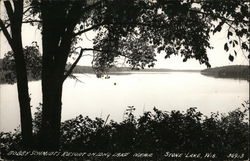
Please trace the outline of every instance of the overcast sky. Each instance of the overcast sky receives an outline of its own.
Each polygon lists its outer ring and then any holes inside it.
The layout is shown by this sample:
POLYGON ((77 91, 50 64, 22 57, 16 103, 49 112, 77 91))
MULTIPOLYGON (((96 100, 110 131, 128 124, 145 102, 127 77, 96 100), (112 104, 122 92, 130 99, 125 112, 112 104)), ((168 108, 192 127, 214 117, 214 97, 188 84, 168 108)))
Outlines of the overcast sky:
MULTIPOLYGON (((224 43, 227 41, 225 29, 221 31, 221 32, 214 35, 211 35, 211 41, 210 39, 211 45, 215 48, 211 49, 208 49, 207 51, 210 63, 212 67, 228 65, 248 65, 247 53, 242 53, 241 49, 237 49, 238 53, 237 57, 235 57, 234 62, 230 62, 228 58, 229 54, 224 51, 224 43)), ((155 67, 155 68, 159 68, 182 69, 203 69, 207 67, 204 64, 202 65, 196 60, 191 59, 186 62, 183 62, 181 57, 179 56, 173 56, 167 59, 164 59, 164 53, 160 53, 162 54, 157 55, 157 61, 155 67)), ((23 32, 22 30, 23 37, 23 46, 30 45, 33 41, 37 41, 40 47, 41 47, 41 37, 40 30, 27 24, 23 25, 23 32)), ((0 37, 1 41, 1 44, 0 49, 1 53, 0 58, 3 58, 4 54, 8 51, 10 50, 10 48, 4 36, 1 31, 0 37)), ((81 46, 86 47, 90 47, 92 46, 92 42, 88 40, 94 37, 94 34, 90 32, 84 35, 83 33, 82 37, 84 38, 84 41, 78 44, 81 46)), ((81 61, 80 60, 79 65, 91 65, 91 62, 92 58, 90 57, 83 57, 81 61)), ((90 53, 87 54, 91 54, 91 51, 90 53)))

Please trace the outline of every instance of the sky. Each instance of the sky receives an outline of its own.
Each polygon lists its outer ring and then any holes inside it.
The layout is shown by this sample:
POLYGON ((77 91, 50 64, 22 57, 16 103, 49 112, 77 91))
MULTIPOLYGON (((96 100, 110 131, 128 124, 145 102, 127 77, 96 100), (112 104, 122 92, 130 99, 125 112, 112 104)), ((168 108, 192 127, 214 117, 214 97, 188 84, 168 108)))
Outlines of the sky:
MULTIPOLYGON (((248 65, 249 62, 247 58, 247 53, 243 53, 241 49, 237 49, 238 54, 232 63, 228 58, 229 54, 224 49, 224 44, 227 40, 227 33, 225 28, 219 33, 214 34, 216 35, 211 35, 210 40, 211 46, 213 46, 213 49, 208 49, 207 51, 210 63, 212 67, 215 67, 229 65, 248 65)), ((181 56, 172 56, 168 59, 164 59, 165 53, 160 53, 162 54, 157 54, 157 61, 154 68, 158 68, 181 69, 206 69, 206 64, 201 64, 196 60, 190 58, 187 62, 183 62, 181 56)), ((33 41, 37 41, 41 49, 41 45, 42 47, 41 38, 41 31, 35 26, 33 27, 28 24, 24 24, 22 29, 23 39, 23 46, 31 45, 33 41)), ((1 41, 0 50, 0 58, 3 58, 5 53, 10 50, 8 43, 4 36, 2 32, 0 34, 0 43, 1 41)), ((95 33, 91 32, 82 35, 83 41, 78 44, 79 46, 86 47, 92 47, 92 41, 88 40, 94 37, 95 33)), ((85 56, 79 61, 78 65, 86 65, 91 66, 92 56, 85 56)), ((85 54, 92 54, 89 52, 85 54)))

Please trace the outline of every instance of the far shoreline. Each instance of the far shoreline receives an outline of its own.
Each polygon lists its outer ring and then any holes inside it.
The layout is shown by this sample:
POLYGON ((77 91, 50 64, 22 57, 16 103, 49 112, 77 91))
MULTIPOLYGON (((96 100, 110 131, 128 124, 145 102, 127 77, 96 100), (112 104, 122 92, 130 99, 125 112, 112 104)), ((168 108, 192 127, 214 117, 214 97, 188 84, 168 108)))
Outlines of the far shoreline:
POLYGON ((246 65, 230 65, 232 66, 227 66, 217 67, 206 69, 201 71, 201 74, 207 76, 217 78, 233 79, 242 80, 248 80, 249 82, 250 74, 250 66, 246 65))
MULTIPOLYGON (((210 68, 202 70, 182 69, 174 69, 158 68, 138 69, 134 69, 127 67, 114 67, 109 70, 105 75, 104 73, 104 78, 108 79, 110 74, 111 75, 129 75, 134 73, 139 74, 165 74, 175 72, 195 73, 199 73, 205 76, 216 78, 234 79, 241 80, 248 80, 249 82, 249 66, 245 65, 234 65, 230 66, 226 66, 210 68)), ((74 70, 73 69, 73 74, 96 74, 91 66, 76 66, 74 70)), ((0 84, 13 84, 17 82, 15 81, 9 83, 4 77, 5 70, 1 69, 0 80, 0 84)), ((41 80, 40 78, 36 79, 32 78, 29 74, 28 78, 29 82, 32 81, 36 81, 41 80)))

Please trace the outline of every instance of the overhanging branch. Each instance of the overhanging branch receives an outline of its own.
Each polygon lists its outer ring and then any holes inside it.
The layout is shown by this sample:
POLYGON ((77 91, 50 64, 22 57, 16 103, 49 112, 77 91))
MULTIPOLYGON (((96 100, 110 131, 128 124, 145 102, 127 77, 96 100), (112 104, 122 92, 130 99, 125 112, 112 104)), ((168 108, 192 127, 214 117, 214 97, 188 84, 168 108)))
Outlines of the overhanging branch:
POLYGON ((34 23, 43 22, 40 20, 27 20, 25 21, 21 22, 23 23, 34 23))
MULTIPOLYGON (((40 20, 29 20, 21 22, 24 24, 27 23, 34 23, 43 22, 40 20)), ((6 29, 10 27, 12 25, 10 23, 6 25, 4 25, 4 27, 1 26, 0 31, 4 29, 2 28, 7 28, 6 29)))
POLYGON ((87 51, 93 51, 104 52, 104 50, 100 50, 92 48, 82 48, 82 50, 87 51))
POLYGON ((73 34, 73 37, 77 36, 89 31, 97 28, 105 24, 103 23, 99 24, 98 24, 91 27, 85 29, 73 34))
POLYGON ((29 10, 33 8, 34 7, 28 7, 23 13, 24 16, 29 10))
POLYGON ((63 81, 65 81, 67 77, 71 74, 73 70, 76 66, 83 54, 84 50, 85 49, 81 49, 80 53, 76 60, 75 61, 71 66, 69 70, 68 70, 64 76, 63 81))
POLYGON ((80 59, 83 55, 83 52, 86 51, 93 51, 104 52, 104 50, 100 50, 92 48, 81 48, 81 49, 80 53, 75 61, 71 66, 69 70, 68 70, 64 76, 63 81, 67 79, 66 78, 73 72, 73 70, 76 66, 80 59))
POLYGON ((13 46, 12 39, 8 31, 7 30, 7 29, 4 24, 2 20, 0 18, 0 26, 6 38, 12 49, 13 49, 13 46))
POLYGON ((74 34, 73 33, 73 37, 77 36, 89 31, 97 28, 103 25, 110 25, 125 26, 129 25, 140 26, 145 26, 157 28, 165 28, 169 25, 165 23, 166 24, 156 24, 148 23, 132 22, 104 22, 96 25, 93 25, 93 26, 82 30, 74 34))
POLYGON ((5 9, 6 7, 7 14, 9 18, 11 23, 12 23, 14 11, 13 11, 10 1, 4 1, 5 9))

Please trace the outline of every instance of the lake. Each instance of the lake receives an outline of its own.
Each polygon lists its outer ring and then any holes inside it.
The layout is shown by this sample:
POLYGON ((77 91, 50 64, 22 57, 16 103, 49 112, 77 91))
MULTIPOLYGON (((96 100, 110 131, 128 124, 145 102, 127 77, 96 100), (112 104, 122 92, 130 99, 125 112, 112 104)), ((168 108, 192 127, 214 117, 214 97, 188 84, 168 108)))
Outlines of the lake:
MULTIPOLYGON (((109 118, 119 122, 123 120, 125 111, 128 106, 133 106, 137 109, 133 112, 137 117, 147 111, 151 111, 155 107, 164 111, 176 110, 185 111, 190 107, 197 107, 199 111, 208 116, 213 112, 226 113, 240 107, 243 102, 249 99, 249 85, 247 81, 243 80, 225 79, 209 77, 202 75, 198 72, 167 72, 163 73, 155 72, 151 73, 147 72, 132 72, 128 74, 110 75, 110 79, 98 78, 93 74, 75 74, 81 82, 72 79, 68 79, 64 82, 62 105, 62 120, 71 119, 81 114, 84 116, 90 116, 90 118, 100 117, 106 119, 109 114, 109 118)), ((16 84, 12 85, 2 84, 0 88, 0 131, 11 131, 18 126, 20 121, 19 114, 19 108, 17 96, 17 89, 16 84)), ((31 95, 32 113, 36 111, 35 107, 37 107, 41 101, 41 81, 31 81, 29 85, 31 95)))

